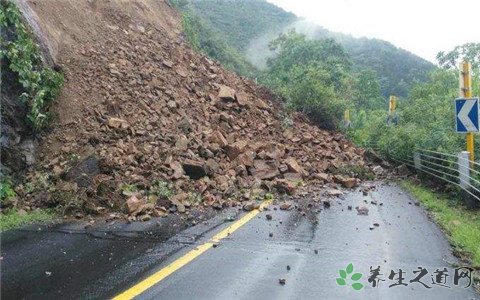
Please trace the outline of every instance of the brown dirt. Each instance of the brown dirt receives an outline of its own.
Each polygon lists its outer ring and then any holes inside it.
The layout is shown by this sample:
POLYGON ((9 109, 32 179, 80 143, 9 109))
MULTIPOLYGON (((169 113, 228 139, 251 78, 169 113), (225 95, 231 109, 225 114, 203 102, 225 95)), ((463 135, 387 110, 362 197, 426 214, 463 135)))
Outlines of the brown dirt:
MULTIPOLYGON (((121 194, 122 183, 134 184, 144 191, 148 191, 153 181, 159 179, 173 183, 177 196, 172 199, 154 198, 152 206, 143 206, 131 215, 140 215, 146 211, 161 214, 198 204, 191 201, 191 193, 202 194, 203 205, 219 208, 234 205, 239 201, 252 199, 251 190, 277 188, 294 194, 298 181, 337 182, 348 181, 348 178, 330 176, 329 171, 344 164, 365 165, 362 150, 354 148, 341 134, 328 132, 311 125, 301 115, 292 115, 293 125, 287 126, 285 114, 270 92, 224 69, 218 64, 191 50, 182 38, 178 13, 162 0, 92 0, 88 1, 64 0, 31 1, 26 2, 36 15, 48 45, 65 74, 66 82, 55 109, 58 119, 41 141, 36 172, 32 173, 29 180, 34 181, 43 172, 50 174, 48 190, 61 193, 62 199, 68 193, 78 202, 83 199, 81 208, 99 212, 111 209, 123 209, 127 196, 121 194), (226 85, 234 90, 231 96, 219 97, 220 90, 226 85), (92 177, 85 182, 76 180, 85 173, 92 177)), ((33 192, 20 188, 21 195, 33 206, 49 204, 57 205, 66 201, 45 192, 33 192)))

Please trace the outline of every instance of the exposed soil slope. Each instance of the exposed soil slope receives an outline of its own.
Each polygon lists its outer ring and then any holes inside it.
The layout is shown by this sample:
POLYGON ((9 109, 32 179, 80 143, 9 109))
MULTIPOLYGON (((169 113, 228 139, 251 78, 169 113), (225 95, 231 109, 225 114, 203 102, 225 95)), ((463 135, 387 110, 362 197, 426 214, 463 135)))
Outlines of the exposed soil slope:
POLYGON ((179 15, 166 2, 158 0, 99 1, 53 0, 24 2, 33 12, 55 60, 65 72, 66 83, 56 106, 58 119, 40 143, 37 171, 29 178, 33 183, 44 174, 49 174, 47 193, 45 187, 34 192, 25 188, 22 196, 33 205, 62 205, 75 209, 86 209, 100 212, 110 208, 123 209, 126 201, 129 212, 133 215, 163 214, 169 211, 183 211, 191 205, 205 205, 219 208, 250 199, 259 188, 280 190, 293 193, 299 182, 313 180, 326 182, 339 181, 352 186, 352 180, 328 175, 329 171, 344 164, 364 165, 362 150, 354 148, 341 134, 327 132, 309 124, 300 116, 287 117, 271 94, 254 83, 221 68, 218 64, 191 50, 182 38, 179 15), (171 182, 173 187, 151 187, 156 180, 171 182), (149 190, 157 195, 149 198, 150 205, 144 197, 149 190), (128 199, 137 189, 144 192, 128 199))

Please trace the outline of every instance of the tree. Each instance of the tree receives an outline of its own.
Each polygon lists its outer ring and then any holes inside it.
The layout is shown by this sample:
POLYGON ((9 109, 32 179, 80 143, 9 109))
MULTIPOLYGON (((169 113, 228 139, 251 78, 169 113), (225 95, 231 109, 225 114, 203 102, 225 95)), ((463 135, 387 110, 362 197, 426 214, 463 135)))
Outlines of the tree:
POLYGON ((442 51, 438 53, 436 57, 440 66, 447 69, 453 69, 458 68, 460 62, 465 60, 471 63, 474 70, 480 70, 480 43, 467 43, 456 47, 452 50, 446 53, 442 51))
POLYGON ((385 103, 381 94, 381 89, 377 74, 372 70, 365 69, 354 75, 353 97, 353 101, 357 109, 371 110, 376 109, 380 109, 385 103))
POLYGON ((348 55, 340 44, 331 39, 317 40, 309 40, 303 35, 292 31, 281 35, 271 43, 271 49, 277 52, 276 56, 267 61, 268 68, 262 81, 274 89, 286 99, 287 105, 306 114, 321 127, 328 129, 336 128, 342 118, 342 114, 348 103, 338 96, 350 71, 351 65, 348 55))

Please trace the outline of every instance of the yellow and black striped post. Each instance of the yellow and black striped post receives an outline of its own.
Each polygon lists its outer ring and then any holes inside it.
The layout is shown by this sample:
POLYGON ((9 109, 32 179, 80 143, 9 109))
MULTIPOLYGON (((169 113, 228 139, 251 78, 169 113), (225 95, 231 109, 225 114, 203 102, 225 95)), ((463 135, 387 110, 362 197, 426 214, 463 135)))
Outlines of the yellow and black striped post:
MULTIPOLYGON (((471 65, 469 62, 465 61, 460 64, 460 97, 467 99, 472 97, 472 86, 471 65)), ((474 162, 474 135, 471 131, 466 134, 466 142, 467 150, 469 153, 469 157, 470 161, 474 162)))

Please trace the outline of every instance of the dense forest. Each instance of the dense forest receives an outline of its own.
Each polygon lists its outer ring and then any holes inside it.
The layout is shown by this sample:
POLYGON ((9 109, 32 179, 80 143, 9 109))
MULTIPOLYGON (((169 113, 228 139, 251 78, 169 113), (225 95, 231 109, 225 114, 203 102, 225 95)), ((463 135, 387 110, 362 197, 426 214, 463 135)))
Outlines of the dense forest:
MULTIPOLYGON (((307 22, 288 12, 274 5, 262 0, 211 0, 207 1, 191 1, 189 5, 192 12, 224 38, 228 45, 243 54, 249 54, 249 47, 253 47, 253 53, 264 52, 269 49, 258 49, 258 43, 266 45, 280 33, 285 33, 293 28, 298 32, 306 35, 311 38, 316 39, 332 38, 343 46, 351 59, 353 69, 358 71, 366 69, 370 69, 376 73, 380 82, 382 95, 386 97, 392 94, 405 97, 414 83, 424 81, 428 78, 428 72, 434 68, 433 64, 407 51, 396 47, 388 42, 376 39, 357 38, 344 34, 332 32, 321 27, 307 22)), ((258 60, 252 60, 258 65, 258 60)))

